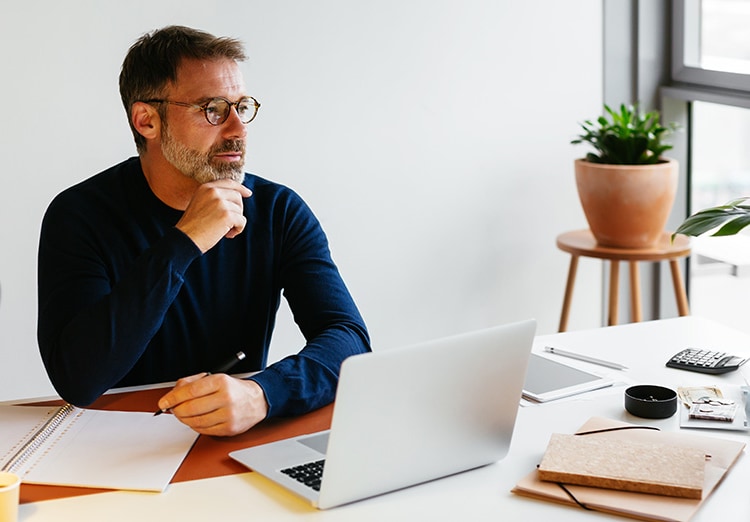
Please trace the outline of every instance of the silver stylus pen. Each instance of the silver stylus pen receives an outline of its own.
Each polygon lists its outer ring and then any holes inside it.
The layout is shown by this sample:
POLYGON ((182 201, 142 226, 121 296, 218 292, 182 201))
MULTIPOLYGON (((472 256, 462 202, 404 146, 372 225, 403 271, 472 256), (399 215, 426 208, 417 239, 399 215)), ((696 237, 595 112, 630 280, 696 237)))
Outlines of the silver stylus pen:
POLYGON ((620 370, 624 370, 628 368, 621 364, 600 359, 572 352, 549 346, 545 346, 544 351, 550 353, 583 361, 602 366, 620 370))

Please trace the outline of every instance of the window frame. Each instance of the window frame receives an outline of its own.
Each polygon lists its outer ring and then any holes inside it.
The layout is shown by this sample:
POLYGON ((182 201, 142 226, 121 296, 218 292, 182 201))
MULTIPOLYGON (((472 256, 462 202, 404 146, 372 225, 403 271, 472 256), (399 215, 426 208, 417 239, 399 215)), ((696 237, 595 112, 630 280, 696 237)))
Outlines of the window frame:
POLYGON ((726 90, 736 90, 750 94, 750 74, 744 74, 706 69, 692 65, 700 62, 700 38, 701 0, 672 0, 672 30, 671 73, 673 81, 726 90))

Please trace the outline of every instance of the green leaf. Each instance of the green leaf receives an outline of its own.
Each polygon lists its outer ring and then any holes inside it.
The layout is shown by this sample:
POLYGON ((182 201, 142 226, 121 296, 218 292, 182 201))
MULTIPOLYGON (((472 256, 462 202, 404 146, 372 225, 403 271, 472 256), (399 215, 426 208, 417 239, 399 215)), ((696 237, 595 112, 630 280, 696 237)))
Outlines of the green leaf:
POLYGON ((725 236, 737 234, 741 230, 750 224, 750 205, 743 204, 750 199, 745 197, 733 200, 723 205, 708 208, 700 211, 688 217, 677 229, 672 236, 672 240, 678 234, 683 234, 691 236, 698 236, 714 230, 713 236, 725 236))
POLYGON ((651 164, 659 162, 663 152, 672 148, 669 144, 662 143, 661 140, 677 129, 678 125, 674 122, 665 127, 660 124, 658 111, 651 111, 644 114, 640 113, 637 105, 620 104, 618 111, 605 104, 604 113, 595 120, 585 120, 580 126, 584 132, 570 143, 575 144, 588 143, 595 151, 587 153, 587 158, 596 157, 595 162, 611 164, 651 164))
POLYGON ((750 224, 750 214, 746 214, 735 218, 728 222, 712 235, 715 236, 723 236, 734 235, 750 224))

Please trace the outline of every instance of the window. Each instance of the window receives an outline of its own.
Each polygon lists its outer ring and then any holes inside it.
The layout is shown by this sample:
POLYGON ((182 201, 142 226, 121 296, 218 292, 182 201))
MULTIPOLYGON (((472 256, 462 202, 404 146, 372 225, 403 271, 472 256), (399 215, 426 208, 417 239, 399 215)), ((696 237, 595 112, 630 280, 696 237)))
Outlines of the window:
MULTIPOLYGON (((696 210, 724 203, 741 196, 750 196, 750 109, 696 101, 692 103, 691 196, 691 207, 696 210)), ((690 289, 692 313, 713 319, 741 330, 749 331, 745 303, 750 287, 750 232, 746 229, 736 236, 695 238, 692 243, 693 255, 690 264, 688 285, 690 289)))
MULTIPOLYGON (((740 197, 750 196, 750 30, 750 3, 746 0, 673 0, 672 69, 672 83, 661 90, 667 107, 679 107, 677 114, 669 114, 687 123, 679 160, 684 171, 681 177, 685 184, 686 210, 690 213, 740 197)), ((744 231, 740 235, 723 238, 695 238, 688 273, 688 288, 692 313, 711 318, 746 331, 750 331, 742 306, 750 289, 750 234, 744 231)))
POLYGON ((750 33, 748 29, 750 25, 750 4, 745 0, 702 0, 701 5, 701 11, 699 62, 693 65, 709 70, 745 74, 750 73, 750 33))
POLYGON ((674 23, 672 76, 674 80, 700 85, 750 91, 750 33, 747 29, 750 25, 750 3, 745 0, 673 0, 674 23))

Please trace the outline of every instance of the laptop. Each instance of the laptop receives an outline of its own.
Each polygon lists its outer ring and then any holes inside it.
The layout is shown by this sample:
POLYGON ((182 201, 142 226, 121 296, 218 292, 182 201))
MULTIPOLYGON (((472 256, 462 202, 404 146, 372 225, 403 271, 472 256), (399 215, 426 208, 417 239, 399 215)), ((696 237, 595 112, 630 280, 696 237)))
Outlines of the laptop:
POLYGON ((311 502, 317 508, 326 509, 411 486, 496 462, 507 454, 514 427, 536 324, 529 320, 444 338, 407 347, 378 351, 349 357, 342 364, 330 430, 292 438, 231 452, 231 458, 311 502), (321 468, 323 475, 307 474, 298 467, 321 468))

